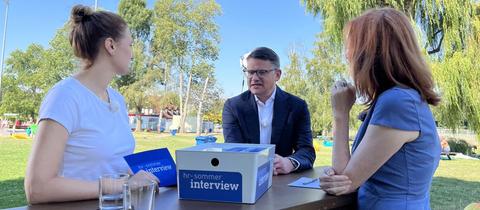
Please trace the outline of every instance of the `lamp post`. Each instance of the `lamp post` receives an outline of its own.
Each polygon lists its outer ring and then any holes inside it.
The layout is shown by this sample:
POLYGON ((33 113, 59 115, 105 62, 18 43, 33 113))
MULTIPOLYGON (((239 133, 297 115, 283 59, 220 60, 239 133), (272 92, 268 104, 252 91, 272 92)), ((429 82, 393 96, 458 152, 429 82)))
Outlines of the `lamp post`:
POLYGON ((4 65, 5 47, 7 26, 8 18, 8 12, 9 4, 9 0, 4 0, 5 4, 6 4, 5 13, 5 18, 3 34, 3 35, 2 54, 0 64, 0 102, 2 99, 2 84, 4 65))
MULTIPOLYGON (((250 52, 246 53, 244 55, 240 57, 240 67, 242 71, 246 70, 247 62, 247 57, 249 56, 250 52)), ((244 91, 245 79, 246 76, 242 73, 242 78, 243 78, 242 82, 242 86, 241 91, 242 92, 244 91)))

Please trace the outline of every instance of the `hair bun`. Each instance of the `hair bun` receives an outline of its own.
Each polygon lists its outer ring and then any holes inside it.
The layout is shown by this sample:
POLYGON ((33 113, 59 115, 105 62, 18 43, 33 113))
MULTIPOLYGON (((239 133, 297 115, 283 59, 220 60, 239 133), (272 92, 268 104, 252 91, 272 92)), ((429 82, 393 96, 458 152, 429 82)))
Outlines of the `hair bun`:
POLYGON ((88 19, 93 13, 92 9, 90 7, 82 5, 77 5, 73 7, 71 13, 71 21, 76 24, 80 23, 88 19))

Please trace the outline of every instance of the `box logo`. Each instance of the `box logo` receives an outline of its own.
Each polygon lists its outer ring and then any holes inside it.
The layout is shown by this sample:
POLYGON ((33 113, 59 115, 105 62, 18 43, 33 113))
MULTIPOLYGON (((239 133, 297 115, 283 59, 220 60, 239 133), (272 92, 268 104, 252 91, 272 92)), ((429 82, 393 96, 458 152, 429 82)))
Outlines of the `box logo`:
POLYGON ((267 191, 268 187, 268 181, 270 177, 271 165, 272 165, 270 161, 269 161, 258 167, 257 175, 257 179, 256 190, 255 200, 258 200, 260 196, 264 194, 267 191))
POLYGON ((224 202, 242 202, 242 175, 238 172, 203 171, 191 170, 179 170, 179 195, 180 199, 204 200, 224 202))

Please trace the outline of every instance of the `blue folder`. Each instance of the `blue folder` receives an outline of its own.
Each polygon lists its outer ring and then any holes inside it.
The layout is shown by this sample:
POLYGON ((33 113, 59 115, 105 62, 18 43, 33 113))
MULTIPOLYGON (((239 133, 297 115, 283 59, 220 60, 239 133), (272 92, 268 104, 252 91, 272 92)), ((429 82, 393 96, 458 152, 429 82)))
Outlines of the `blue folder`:
POLYGON ((133 172, 136 173, 141 170, 149 172, 155 175, 160 181, 159 185, 160 187, 173 186, 177 184, 176 173, 176 166, 170 153, 167 148, 162 148, 160 149, 151 150, 133 154, 124 157, 124 158, 133 172))

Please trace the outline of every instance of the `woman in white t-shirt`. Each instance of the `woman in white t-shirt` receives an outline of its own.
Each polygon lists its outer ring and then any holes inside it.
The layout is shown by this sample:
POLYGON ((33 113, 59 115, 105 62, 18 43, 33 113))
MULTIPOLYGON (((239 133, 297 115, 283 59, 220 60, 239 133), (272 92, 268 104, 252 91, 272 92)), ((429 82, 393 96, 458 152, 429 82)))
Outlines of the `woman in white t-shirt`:
MULTIPOLYGON (((38 130, 33 146, 25 178, 25 190, 28 203, 36 203, 81 200, 97 198, 99 191, 98 179, 102 174, 117 173, 128 173, 130 170, 123 157, 134 152, 135 142, 129 126, 125 101, 119 93, 108 86, 115 75, 126 75, 129 70, 129 64, 132 58, 132 39, 125 21, 119 15, 105 11, 94 12, 88 7, 78 5, 72 9, 70 22, 72 26, 70 41, 75 54, 80 60, 82 65, 80 71, 74 75, 59 82, 50 90, 44 99, 40 108, 38 130)), ((142 171, 133 176, 138 179, 148 179, 158 181, 152 174, 142 171)))

